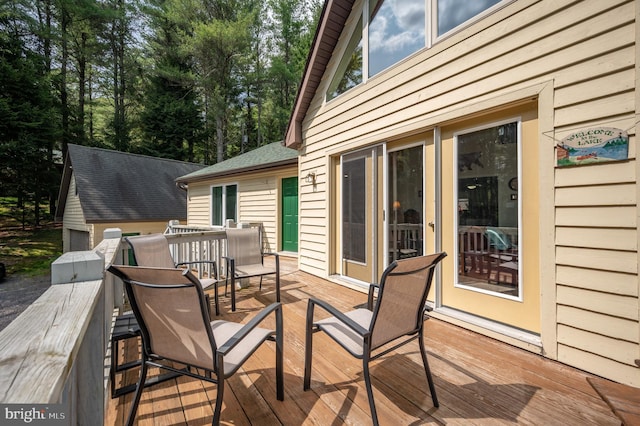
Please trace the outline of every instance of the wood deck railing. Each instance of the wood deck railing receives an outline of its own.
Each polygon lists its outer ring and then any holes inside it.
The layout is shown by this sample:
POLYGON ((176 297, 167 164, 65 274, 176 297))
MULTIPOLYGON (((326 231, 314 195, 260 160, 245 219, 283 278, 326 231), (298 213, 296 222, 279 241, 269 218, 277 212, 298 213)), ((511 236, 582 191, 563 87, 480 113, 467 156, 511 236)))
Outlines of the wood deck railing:
MULTIPOLYGON (((108 229, 102 242, 92 251, 66 253, 52 264, 52 286, 0 333, 0 403, 15 406, 16 415, 22 415, 33 407, 45 404, 50 407, 48 415, 62 415, 69 424, 94 424, 96 420, 104 417, 108 396, 108 367, 110 363, 110 339, 113 322, 124 301, 122 283, 111 274, 104 273, 109 264, 128 264, 128 245, 123 244, 120 229, 108 229)), ((200 259, 213 260, 219 265, 226 249, 224 230, 192 230, 188 233, 179 233, 166 235, 176 262, 200 259)), ((197 270, 199 277, 213 273, 208 266, 197 270)))
POLYGON ((110 274, 104 275, 105 264, 121 263, 120 236, 119 230, 106 230, 107 237, 91 252, 67 252, 52 265, 52 286, 0 333, 0 404, 16 404, 18 414, 37 404, 47 404, 49 408, 45 414, 62 416, 68 424, 92 424, 104 416, 106 400, 105 361, 114 309, 122 300, 122 286, 118 285, 110 274))

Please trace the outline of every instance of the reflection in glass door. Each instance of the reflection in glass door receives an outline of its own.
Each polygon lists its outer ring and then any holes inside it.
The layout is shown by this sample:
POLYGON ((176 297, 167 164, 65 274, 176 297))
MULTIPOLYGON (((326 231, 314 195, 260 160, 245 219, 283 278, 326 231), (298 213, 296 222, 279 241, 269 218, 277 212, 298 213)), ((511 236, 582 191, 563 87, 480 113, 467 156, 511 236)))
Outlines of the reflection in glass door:
POLYGON ((512 122, 456 135, 458 158, 457 162, 458 258, 458 286, 507 297, 520 297, 520 282, 519 275, 521 254, 518 249, 519 231, 518 175, 518 122, 512 122))
POLYGON ((388 153, 388 202, 387 211, 391 213, 387 233, 389 237, 388 263, 405 258, 424 255, 424 234, 423 229, 424 221, 423 180, 424 176, 423 169, 423 147, 421 145, 388 153))

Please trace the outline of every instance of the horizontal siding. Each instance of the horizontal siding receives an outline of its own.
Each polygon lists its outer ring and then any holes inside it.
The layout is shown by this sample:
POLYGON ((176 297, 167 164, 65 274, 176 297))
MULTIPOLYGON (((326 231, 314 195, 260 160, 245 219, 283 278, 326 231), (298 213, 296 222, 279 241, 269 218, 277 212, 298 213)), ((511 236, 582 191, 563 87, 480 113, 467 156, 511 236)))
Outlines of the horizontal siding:
MULTIPOLYGON (((573 287, 566 287, 558 284, 557 289, 557 304, 577 308, 583 310, 593 311, 621 318, 638 321, 638 315, 637 297, 632 297, 603 292, 599 292, 573 287)), ((584 324, 586 330, 588 330, 589 324, 584 324)))
POLYGON ((635 79, 635 70, 630 63, 627 68, 619 70, 608 75, 591 79, 561 88, 557 88, 555 92, 555 104, 557 108, 562 108, 588 101, 593 98, 606 97, 619 93, 633 93, 635 87, 634 83, 635 79))
POLYGON ((626 183, 636 184, 636 160, 623 162, 615 163, 606 163, 585 167, 575 167, 559 168, 555 170, 555 185, 556 189, 566 187, 581 187, 612 184, 618 185, 626 183))
POLYGON ((633 360, 638 356, 638 345, 621 339, 616 339, 606 336, 598 334, 586 332, 586 331, 561 325, 559 328, 559 338, 564 344, 586 352, 593 353, 614 361, 621 363, 633 364, 633 360))
POLYGON ((637 251, 637 237, 635 229, 603 228, 565 227, 556 227, 556 244, 560 246, 567 246, 585 248, 597 248, 610 250, 627 251, 637 251))
POLYGON ((608 271, 620 272, 632 274, 637 274, 638 265, 637 264, 637 253, 633 252, 624 252, 609 250, 588 249, 569 247, 556 247, 556 264, 561 265, 608 271))
MULTIPOLYGON (((538 170, 539 175, 555 185, 554 192, 539 194, 545 205, 555 205, 554 228, 541 230, 546 236, 555 233, 555 282, 545 282, 541 292, 555 295, 556 336, 546 337, 556 346, 553 351, 561 361, 612 379, 624 379, 640 386, 640 376, 629 364, 639 356, 638 291, 638 232, 636 156, 636 74, 637 2, 629 0, 545 1, 521 0, 513 3, 382 73, 326 104, 323 96, 338 58, 332 60, 303 123, 304 151, 300 160, 301 177, 311 171, 316 172, 318 183, 314 188, 301 182, 301 268, 312 273, 326 274, 332 249, 328 247, 327 219, 330 215, 329 170, 328 155, 337 155, 363 146, 417 133, 483 112, 480 107, 493 110, 506 107, 498 102, 511 96, 534 87, 551 87, 552 96, 540 106, 540 117, 545 117, 552 128, 545 130, 539 141, 541 155, 549 155, 555 143, 571 133, 588 127, 607 126, 628 130, 630 137, 630 160, 606 164, 538 170)), ((341 39, 337 52, 347 40, 341 39)))
POLYGON ((606 271, 561 265, 557 265, 556 270, 556 279, 558 285, 569 286, 582 289, 619 295, 624 296, 638 297, 639 293, 637 275, 617 272, 606 271))
POLYGON ((566 187, 556 189, 556 206, 563 207, 591 205, 608 206, 635 206, 636 202, 636 187, 634 183, 625 183, 615 185, 603 185, 583 187, 566 187))
POLYGON ((157 233, 164 233, 168 225, 168 221, 164 221, 160 222, 130 222, 120 223, 98 224, 93 225, 91 234, 92 240, 92 247, 94 247, 103 240, 104 231, 109 228, 119 228, 122 232, 123 235, 130 234, 136 234, 143 235, 157 233))
MULTIPOLYGON (((582 121, 572 120, 572 111, 580 111, 583 103, 599 112, 606 108, 609 116, 623 116, 629 112, 628 102, 635 86, 633 69, 635 52, 634 3, 628 1, 604 2, 593 1, 583 2, 560 1, 556 2, 516 2, 476 24, 483 30, 476 33, 470 28, 417 55, 324 106, 321 98, 326 86, 321 86, 303 125, 306 153, 300 163, 301 172, 314 169, 320 175, 326 174, 326 151, 339 153, 342 145, 419 120, 436 125, 442 112, 498 93, 558 77, 560 84, 554 101, 558 110, 564 109, 561 126, 571 126, 582 121), (617 95, 625 99, 621 105, 603 104, 610 95, 617 95), (610 89, 602 83, 616 81, 610 89), (465 44, 457 48, 457 42, 465 44)), ((301 198, 301 208, 305 210, 307 198, 301 198)), ((316 194, 323 194, 326 188, 318 186, 316 194)), ((309 224, 324 227, 324 223, 309 224)), ((325 83, 331 78, 327 72, 325 83)), ((325 206, 322 216, 328 213, 325 206)))
MULTIPOLYGON (((425 52, 425 63, 417 62, 392 81, 372 79, 363 90, 339 106, 323 111, 307 129, 307 150, 315 150, 315 143, 333 143, 329 138, 337 137, 341 140, 348 140, 422 116, 426 114, 437 116, 442 111, 516 85, 548 80, 562 67, 610 51, 618 46, 622 48, 634 43, 635 33, 632 23, 634 14, 632 1, 610 10, 610 4, 594 1, 580 3, 579 7, 559 10, 554 14, 548 1, 537 3, 518 15, 497 23, 480 36, 464 40, 464 46, 446 50, 436 56, 432 56, 425 52), (540 13, 548 15, 540 19, 540 13), (358 119, 354 126, 354 116, 358 119)), ((579 74, 574 74, 574 82, 583 81, 579 74)), ((615 114, 624 113, 629 108, 621 107, 615 114)), ((569 124, 568 119, 563 119, 563 125, 569 124)), ((557 2, 558 9, 562 2, 557 2)))
MULTIPOLYGON (((605 207, 582 206, 568 208, 559 206, 556 210, 556 226, 578 226, 626 228, 635 228, 637 220, 636 214, 636 210, 634 206, 617 206, 605 207)), ((598 204, 598 199, 593 201, 598 204)))
POLYGON ((188 209, 189 225, 210 226, 211 186, 234 184, 238 184, 238 222, 253 223, 262 223, 265 237, 265 249, 276 252, 279 248, 279 215, 280 185, 283 178, 295 177, 299 175, 296 166, 241 175, 225 177, 189 185, 188 209))
POLYGON ((190 184, 188 189, 187 206, 187 224, 193 226, 210 226, 210 209, 211 199, 210 186, 207 184, 199 183, 197 184, 190 184))
POLYGON ((257 222, 262 223, 265 240, 266 243, 265 248, 270 251, 277 251, 277 225, 276 225, 278 210, 278 191, 276 177, 268 177, 255 179, 251 178, 238 179, 239 209, 239 222, 257 222))
POLYGON ((63 224, 65 228, 83 231, 88 231, 80 200, 76 192, 75 177, 72 175, 68 191, 63 218, 63 224))
POLYGON ((632 320, 616 317, 598 312, 588 311, 569 306, 560 305, 558 308, 558 321, 562 324, 577 329, 583 329, 585 324, 590 324, 590 331, 600 335, 628 342, 635 342, 638 338, 638 332, 637 323, 632 320))
POLYGON ((569 365, 575 366, 599 376, 606 377, 614 381, 630 385, 637 385, 640 381, 640 370, 634 365, 618 362, 606 357, 600 356, 592 352, 562 344, 560 344, 558 350, 558 361, 562 362, 569 365))

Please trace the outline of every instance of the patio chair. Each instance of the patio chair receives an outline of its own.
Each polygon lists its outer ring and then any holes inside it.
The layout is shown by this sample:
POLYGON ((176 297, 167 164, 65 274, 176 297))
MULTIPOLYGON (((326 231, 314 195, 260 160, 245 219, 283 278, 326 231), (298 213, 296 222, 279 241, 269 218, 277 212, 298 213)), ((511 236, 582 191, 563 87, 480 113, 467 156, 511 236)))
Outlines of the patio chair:
POLYGON ((327 303, 316 299, 309 299, 307 310, 304 379, 303 386, 305 391, 310 388, 312 356, 312 341, 314 332, 324 331, 353 356, 363 361, 363 372, 373 424, 378 424, 369 371, 369 363, 378 358, 417 338, 434 407, 439 406, 431 373, 428 364, 424 342, 423 327, 426 312, 425 303, 432 281, 435 267, 447 254, 443 252, 434 254, 395 261, 384 271, 379 285, 374 284, 370 285, 367 308, 360 308, 344 313, 327 303), (317 305, 334 316, 314 322, 314 309, 317 305), (378 294, 376 301, 374 297, 376 289, 378 294))
POLYGON ((260 288, 261 290, 263 276, 275 274, 276 301, 280 303, 280 288, 279 255, 276 253, 266 253, 262 250, 260 234, 260 228, 238 228, 236 229, 226 229, 227 239, 226 274, 225 283, 225 297, 227 294, 227 287, 230 278, 231 280, 231 297, 232 311, 235 311, 235 292, 236 288, 235 283, 235 279, 247 278, 260 276, 260 288), (264 266, 264 256, 275 256, 275 267, 268 267, 264 266))
MULTIPOLYGON (((198 279, 204 290, 212 286, 214 287, 215 311, 216 315, 219 315, 219 304, 217 270, 215 261, 203 260, 175 263, 170 252, 169 243, 167 239, 163 234, 158 233, 154 234, 124 237, 132 249, 135 262, 137 266, 169 268, 191 267, 193 265, 209 265, 210 273, 211 277, 198 279)), ((210 299, 207 293, 206 298, 209 313, 211 314, 210 307, 210 299)))
POLYGON ((276 395, 278 400, 284 400, 283 349, 283 320, 281 303, 273 302, 245 325, 221 320, 210 321, 202 287, 195 276, 188 270, 111 265, 108 270, 123 280, 135 316, 139 324, 142 337, 142 365, 136 391, 126 424, 132 425, 144 389, 149 367, 154 367, 217 384, 217 393, 212 425, 219 425, 224 392, 225 380, 234 374, 262 343, 268 340, 275 341, 276 395), (258 327, 271 313, 275 313, 275 330, 258 327), (182 368, 175 368, 174 363, 182 368))

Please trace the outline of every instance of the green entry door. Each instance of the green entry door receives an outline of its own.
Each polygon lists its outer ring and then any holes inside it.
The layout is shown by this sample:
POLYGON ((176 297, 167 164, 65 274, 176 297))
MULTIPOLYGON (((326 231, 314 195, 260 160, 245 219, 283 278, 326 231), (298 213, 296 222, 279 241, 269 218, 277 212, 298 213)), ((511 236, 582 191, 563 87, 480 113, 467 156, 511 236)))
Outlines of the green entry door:
POLYGON ((281 228, 282 232, 282 251, 298 252, 298 177, 291 178, 286 178, 282 180, 282 224, 281 228))

